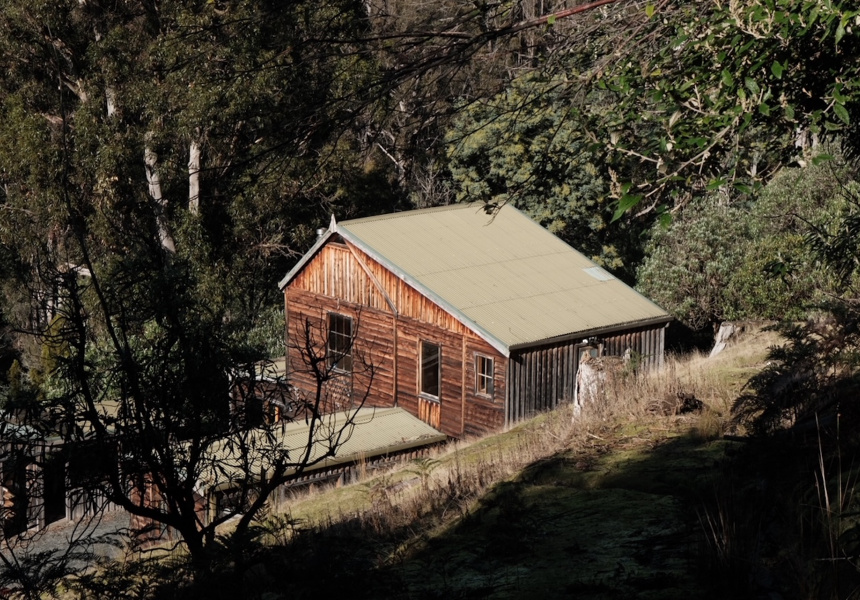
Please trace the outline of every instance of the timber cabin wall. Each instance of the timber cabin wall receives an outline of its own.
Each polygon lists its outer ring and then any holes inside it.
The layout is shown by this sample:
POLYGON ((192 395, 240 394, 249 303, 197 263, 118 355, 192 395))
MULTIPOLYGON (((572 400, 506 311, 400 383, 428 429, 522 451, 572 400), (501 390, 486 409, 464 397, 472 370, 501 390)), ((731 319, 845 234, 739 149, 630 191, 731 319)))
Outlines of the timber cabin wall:
POLYGON ((362 373, 361 358, 373 365, 373 380, 365 406, 398 406, 428 421, 428 400, 419 398, 420 347, 422 339, 441 347, 440 397, 432 425, 452 438, 500 429, 505 423, 504 406, 507 359, 453 316, 361 250, 335 236, 321 249, 289 283, 284 290, 287 328, 287 370, 290 383, 307 393, 314 393, 315 383, 302 361, 297 345, 302 341, 304 323, 311 323, 319 339, 315 340, 318 348, 325 347, 328 313, 336 313, 353 318, 355 340, 353 348, 354 358, 353 392, 359 400, 368 386, 367 375, 362 373), (491 395, 479 395, 476 389, 476 354, 493 359, 494 387, 491 395))
POLYGON ((506 404, 505 423, 510 425, 544 411, 556 407, 561 401, 573 401, 576 382, 577 351, 580 344, 575 341, 561 343, 523 350, 512 354, 508 363, 507 377, 509 394, 506 404))
POLYGON ((630 349, 634 359, 638 361, 638 367, 647 370, 663 367, 664 361, 665 339, 666 326, 669 324, 665 323, 660 325, 627 330, 604 335, 601 339, 603 346, 603 354, 610 356, 623 356, 627 349, 630 349))
POLYGON ((656 325, 605 333, 600 336, 590 336, 587 344, 580 338, 557 343, 519 350, 511 355, 508 365, 507 379, 509 395, 505 403, 505 424, 509 425, 530 417, 539 412, 552 409, 564 401, 572 401, 575 397, 576 377, 579 360, 579 349, 586 347, 600 347, 604 356, 623 356, 628 349, 638 360, 639 369, 649 370, 663 366, 666 322, 656 325))

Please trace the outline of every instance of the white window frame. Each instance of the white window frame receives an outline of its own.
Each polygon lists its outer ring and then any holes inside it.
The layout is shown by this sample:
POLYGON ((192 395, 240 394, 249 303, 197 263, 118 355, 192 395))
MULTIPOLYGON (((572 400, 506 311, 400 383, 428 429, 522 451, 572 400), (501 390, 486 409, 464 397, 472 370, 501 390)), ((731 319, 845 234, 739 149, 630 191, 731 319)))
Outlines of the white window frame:
POLYGON ((474 362, 475 370, 475 393, 479 396, 492 399, 494 395, 495 381, 494 383, 495 375, 494 370, 495 366, 495 362, 494 358, 480 353, 475 353, 475 358, 474 362), (485 369, 488 365, 489 369, 485 369))

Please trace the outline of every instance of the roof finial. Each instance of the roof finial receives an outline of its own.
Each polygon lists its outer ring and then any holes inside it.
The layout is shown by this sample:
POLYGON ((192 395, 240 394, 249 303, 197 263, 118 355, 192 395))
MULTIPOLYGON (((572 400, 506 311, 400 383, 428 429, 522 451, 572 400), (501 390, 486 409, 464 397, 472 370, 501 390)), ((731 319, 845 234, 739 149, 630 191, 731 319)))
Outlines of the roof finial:
POLYGON ((329 227, 329 231, 333 232, 331 233, 336 233, 337 231, 337 223, 334 214, 332 214, 330 223, 329 227))

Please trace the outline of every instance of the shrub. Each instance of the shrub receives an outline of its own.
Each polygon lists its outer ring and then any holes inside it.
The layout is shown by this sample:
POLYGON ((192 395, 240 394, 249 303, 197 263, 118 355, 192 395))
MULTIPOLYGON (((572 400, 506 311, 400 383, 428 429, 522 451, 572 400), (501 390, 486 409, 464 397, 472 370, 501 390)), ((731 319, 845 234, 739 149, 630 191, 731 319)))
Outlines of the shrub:
POLYGON ((638 272, 638 287, 643 293, 668 310, 677 318, 692 328, 697 330, 726 319, 737 318, 739 310, 728 294, 729 285, 742 258, 745 242, 749 236, 749 223, 739 208, 717 204, 712 198, 706 198, 691 206, 667 228, 656 226, 646 250, 647 258, 638 272))
POLYGON ((795 320, 804 318, 809 308, 840 291, 835 276, 820 266, 818 256, 807 240, 813 231, 828 231, 838 222, 855 187, 856 168, 837 155, 830 159, 803 167, 783 170, 753 198, 733 201, 722 194, 712 194, 690 204, 668 228, 656 226, 646 249, 646 258, 638 273, 638 288, 690 327, 697 329, 734 319, 795 320))

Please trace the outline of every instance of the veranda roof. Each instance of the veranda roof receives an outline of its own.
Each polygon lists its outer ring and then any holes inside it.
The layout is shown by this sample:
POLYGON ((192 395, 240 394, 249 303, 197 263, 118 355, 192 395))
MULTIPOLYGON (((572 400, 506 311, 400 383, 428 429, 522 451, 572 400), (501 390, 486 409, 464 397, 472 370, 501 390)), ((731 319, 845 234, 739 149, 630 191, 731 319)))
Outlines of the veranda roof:
MULTIPOLYGON (((364 407, 360 409, 323 415, 311 435, 310 425, 301 419, 263 430, 253 431, 236 438, 226 438, 208 448, 203 461, 206 466, 198 479, 200 487, 230 488, 236 481, 263 471, 271 472, 273 461, 280 456, 286 455, 288 462, 299 462, 306 449, 310 448, 307 460, 308 466, 301 472, 309 473, 341 464, 347 464, 395 452, 407 450, 445 441, 447 436, 400 408, 382 408, 364 407), (334 442, 335 452, 330 454, 334 442)), ((293 466, 285 475, 295 474, 298 469, 293 466)))

